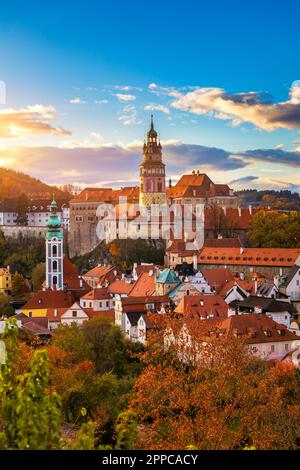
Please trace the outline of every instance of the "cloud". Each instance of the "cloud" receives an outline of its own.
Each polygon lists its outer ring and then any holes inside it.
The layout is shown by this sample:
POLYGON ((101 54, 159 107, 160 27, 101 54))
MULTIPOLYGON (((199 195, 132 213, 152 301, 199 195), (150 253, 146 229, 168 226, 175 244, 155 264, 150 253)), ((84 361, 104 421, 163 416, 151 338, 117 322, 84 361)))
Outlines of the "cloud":
POLYGON ((300 152, 296 150, 292 151, 285 151, 279 148, 273 149, 258 149, 235 153, 235 157, 240 159, 246 162, 249 161, 254 161, 256 160, 264 162, 274 163, 291 166, 292 167, 300 167, 300 152))
POLYGON ((103 138, 102 134, 101 134, 97 132, 92 131, 91 133, 90 131, 90 136, 95 139, 98 140, 103 140, 103 138))
POLYGON ((169 108, 163 105, 159 105, 151 103, 145 106, 144 105, 144 110, 148 110, 153 111, 153 110, 160 111, 166 114, 170 114, 170 112, 169 108))
POLYGON ((69 100, 70 105, 71 104, 86 104, 86 101, 85 101, 78 97, 76 97, 69 100))
POLYGON ((101 104, 99 105, 103 104, 107 104, 109 101, 107 99, 103 99, 101 100, 95 100, 95 104, 101 104))
POLYGON ((252 91, 244 93, 231 94, 220 88, 207 88, 199 87, 186 93, 180 92, 178 98, 170 104, 177 109, 190 112, 197 115, 210 115, 217 119, 226 120, 230 120, 233 126, 238 126, 245 122, 252 123, 258 128, 268 131, 272 131, 279 128, 292 129, 296 129, 300 130, 300 81, 295 81, 290 89, 288 100, 276 103, 272 103, 267 95, 252 91))
POLYGON ((119 101, 124 102, 133 101, 137 98, 136 97, 135 95, 128 94, 118 93, 114 95, 118 98, 119 101))
POLYGON ((71 132, 59 127, 56 127, 48 122, 55 118, 56 109, 52 106, 34 105, 19 109, 8 109, 0 110, 0 138, 14 138, 22 136, 24 134, 53 134, 63 136, 71 135, 71 132))
MULTIPOLYGON (((85 141, 80 142, 72 141, 66 141, 58 147, 12 147, 0 150, 0 166, 4 158, 6 167, 14 168, 51 183, 70 183, 74 182, 86 185, 98 185, 101 179, 101 184, 106 181, 122 181, 124 186, 134 180, 138 185, 139 175, 139 164, 142 158, 142 142, 135 142, 125 145, 108 145, 85 141)), ((173 176, 185 172, 189 172, 194 168, 223 170, 231 170, 244 167, 246 164, 241 161, 232 159, 229 153, 221 149, 200 146, 173 141, 162 142, 163 148, 163 158, 168 170, 168 174, 173 176)))
POLYGON ((124 107, 121 114, 118 119, 122 124, 128 126, 126 125, 140 124, 141 122, 137 117, 137 111, 134 105, 128 105, 124 107))
POLYGON ((230 185, 239 185, 251 182, 259 179, 259 177, 257 176, 245 176, 247 177, 243 177, 236 179, 233 180, 228 183, 230 185))

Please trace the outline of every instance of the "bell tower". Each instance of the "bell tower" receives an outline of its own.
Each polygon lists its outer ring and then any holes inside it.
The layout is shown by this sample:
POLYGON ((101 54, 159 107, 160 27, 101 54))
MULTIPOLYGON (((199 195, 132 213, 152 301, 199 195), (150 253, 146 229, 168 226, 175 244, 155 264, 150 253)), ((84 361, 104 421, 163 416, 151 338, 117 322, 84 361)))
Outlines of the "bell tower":
POLYGON ((63 235, 61 231, 61 223, 57 213, 57 203, 53 198, 50 208, 51 212, 48 224, 48 230, 46 236, 46 288, 54 290, 63 290, 64 285, 63 280, 63 235))
POLYGON ((153 204, 162 204, 166 203, 165 165, 162 161, 162 149, 160 141, 157 143, 157 133, 154 128, 153 119, 153 115, 151 115, 151 122, 150 129, 147 134, 147 139, 143 146, 143 160, 140 166, 140 192, 139 203, 143 206, 149 207, 153 204))

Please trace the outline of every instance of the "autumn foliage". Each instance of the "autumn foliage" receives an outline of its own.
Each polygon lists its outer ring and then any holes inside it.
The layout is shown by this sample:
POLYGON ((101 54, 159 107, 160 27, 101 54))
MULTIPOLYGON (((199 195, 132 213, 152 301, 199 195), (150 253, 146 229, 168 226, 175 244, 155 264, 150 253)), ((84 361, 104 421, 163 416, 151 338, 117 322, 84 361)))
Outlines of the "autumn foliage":
POLYGON ((135 396, 130 408, 137 414, 140 428, 138 447, 145 449, 185 449, 189 448, 214 450, 221 449, 242 449, 251 444, 257 449, 298 449, 300 430, 300 390, 299 372, 292 365, 285 363, 273 364, 259 360, 250 354, 241 340, 237 338, 207 334, 203 323, 189 318, 185 321, 165 315, 163 320, 160 315, 161 327, 153 328, 153 337, 143 358, 146 367, 135 385, 135 396))

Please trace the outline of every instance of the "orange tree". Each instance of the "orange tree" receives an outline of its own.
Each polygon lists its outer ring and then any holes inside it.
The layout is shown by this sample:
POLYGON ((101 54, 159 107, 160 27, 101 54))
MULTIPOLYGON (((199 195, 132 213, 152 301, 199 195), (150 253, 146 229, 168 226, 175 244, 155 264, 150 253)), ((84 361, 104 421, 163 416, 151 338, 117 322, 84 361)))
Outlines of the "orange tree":
POLYGON ((135 386, 135 393, 130 409, 138 415, 139 431, 138 447, 146 449, 185 449, 190 447, 198 449, 242 449, 250 445, 258 449, 294 449, 299 442, 300 427, 299 372, 291 365, 280 363, 273 365, 253 357, 240 339, 229 336, 217 330, 207 330, 206 322, 191 318, 179 319, 168 315, 160 316, 153 320, 152 337, 143 358, 145 367, 135 386))

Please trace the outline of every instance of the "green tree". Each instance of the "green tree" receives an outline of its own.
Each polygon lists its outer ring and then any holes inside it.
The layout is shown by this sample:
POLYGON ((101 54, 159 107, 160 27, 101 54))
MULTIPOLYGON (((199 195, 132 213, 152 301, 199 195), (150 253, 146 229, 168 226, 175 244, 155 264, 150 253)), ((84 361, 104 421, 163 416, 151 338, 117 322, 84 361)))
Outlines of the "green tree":
POLYGON ((31 277, 32 281, 33 289, 36 291, 40 290, 45 279, 45 272, 46 266, 44 262, 40 263, 33 269, 31 277))
POLYGON ((13 275, 12 286, 12 291, 11 293, 14 298, 22 297, 24 294, 29 292, 29 287, 27 282, 22 275, 17 272, 13 275))
POLYGON ((87 341, 82 330, 75 322, 70 325, 60 325, 56 330, 53 336, 52 341, 52 346, 63 349, 64 351, 72 353, 75 362, 88 361, 95 359, 95 354, 93 344, 87 341))
POLYGON ((0 316, 10 316, 14 314, 14 310, 10 303, 12 299, 11 298, 10 296, 4 294, 0 294, 0 316))
POLYGON ((136 262, 139 264, 143 262, 161 265, 164 263, 164 246, 162 241, 154 240, 149 240, 139 239, 135 240, 131 239, 119 239, 111 242, 107 247, 112 260, 112 264, 121 269, 132 269, 134 263, 136 262))
POLYGON ((56 392, 49 392, 49 370, 46 351, 37 351, 34 356, 29 368, 29 372, 21 375, 16 374, 14 363, 18 349, 17 336, 17 330, 11 322, 10 327, 6 326, 5 332, 2 336, 7 348, 6 363, 1 365, 0 386, 1 434, 0 440, 2 448, 7 449, 39 450, 44 449, 56 449, 60 447, 60 428, 61 422, 60 399, 56 392))
POLYGON ((251 245, 255 247, 278 248, 300 248, 300 212, 281 213, 276 211, 268 211, 266 212, 262 211, 254 216, 249 236, 251 245))

